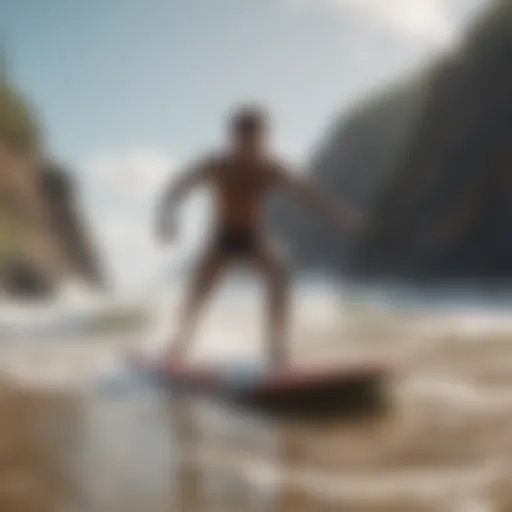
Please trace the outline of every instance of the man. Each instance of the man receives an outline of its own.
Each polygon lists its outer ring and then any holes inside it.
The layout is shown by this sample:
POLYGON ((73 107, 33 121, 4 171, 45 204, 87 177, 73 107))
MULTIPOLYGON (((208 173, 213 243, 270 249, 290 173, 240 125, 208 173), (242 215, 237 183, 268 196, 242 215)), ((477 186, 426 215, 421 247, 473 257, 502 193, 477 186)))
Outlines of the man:
POLYGON ((175 234, 174 224, 176 209, 185 196, 194 188, 204 186, 213 194, 216 201, 216 223, 213 240, 207 247, 192 281, 176 340, 169 354, 174 359, 181 359, 188 348, 197 323, 198 316, 209 293, 228 264, 237 261, 244 261, 262 274, 268 290, 268 357, 273 367, 286 363, 287 355, 285 336, 288 308, 288 283, 286 266, 282 256, 268 240, 263 222, 263 207, 267 193, 281 189, 288 191, 323 214, 341 230, 356 229, 360 226, 360 219, 349 210, 334 203, 311 184, 304 176, 290 172, 285 164, 270 155, 268 148, 269 123, 265 112, 260 108, 248 106, 235 112, 230 123, 231 148, 218 155, 204 157, 169 187, 159 210, 158 229, 160 235, 165 241, 175 234))

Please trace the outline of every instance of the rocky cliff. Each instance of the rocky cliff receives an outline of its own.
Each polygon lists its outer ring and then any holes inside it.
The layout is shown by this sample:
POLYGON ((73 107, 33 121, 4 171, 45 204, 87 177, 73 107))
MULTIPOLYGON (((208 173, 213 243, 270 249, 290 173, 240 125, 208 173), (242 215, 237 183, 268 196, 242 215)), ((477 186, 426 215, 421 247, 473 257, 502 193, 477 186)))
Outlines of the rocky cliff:
POLYGON ((39 126, 31 110, 17 90, 5 81, 0 80, 0 290, 15 295, 47 295, 52 293, 63 280, 76 277, 95 283, 101 282, 99 267, 75 204, 72 185, 65 170, 44 163, 39 126))
POLYGON ((101 285, 104 281, 99 262, 96 256, 94 248, 81 213, 77 206, 76 187, 70 177, 69 171, 51 162, 46 162, 40 166, 42 195, 46 198, 52 227, 62 244, 65 255, 76 275, 80 276, 88 282, 101 285))
POLYGON ((280 204, 274 217, 280 227, 290 233, 300 264, 368 277, 420 279, 464 277, 471 278, 508 277, 512 274, 512 171, 512 4, 505 0, 495 2, 486 14, 471 27, 462 46, 453 54, 435 63, 420 76, 401 84, 362 104, 333 128, 311 162, 312 177, 338 197, 352 202, 365 212, 369 221, 368 229, 361 237, 341 240, 314 221, 305 222, 290 205, 280 204))

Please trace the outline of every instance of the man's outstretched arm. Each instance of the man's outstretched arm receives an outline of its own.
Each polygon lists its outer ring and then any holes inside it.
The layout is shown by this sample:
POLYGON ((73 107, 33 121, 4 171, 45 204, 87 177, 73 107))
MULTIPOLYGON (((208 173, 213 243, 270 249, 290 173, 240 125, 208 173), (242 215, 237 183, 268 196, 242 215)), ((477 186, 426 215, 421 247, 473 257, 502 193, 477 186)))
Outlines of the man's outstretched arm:
POLYGON ((178 208, 187 195, 194 189, 202 185, 208 180, 212 166, 210 160, 203 160, 189 168, 184 170, 179 177, 168 184, 162 197, 158 205, 157 218, 157 234, 164 238, 174 235, 174 219, 178 208))
POLYGON ((281 187, 297 197, 300 201, 318 212, 326 218, 340 229, 346 231, 360 231, 364 226, 363 218, 356 211, 345 205, 335 201, 326 193, 309 179, 303 175, 299 173, 286 170, 278 170, 278 180, 281 187))

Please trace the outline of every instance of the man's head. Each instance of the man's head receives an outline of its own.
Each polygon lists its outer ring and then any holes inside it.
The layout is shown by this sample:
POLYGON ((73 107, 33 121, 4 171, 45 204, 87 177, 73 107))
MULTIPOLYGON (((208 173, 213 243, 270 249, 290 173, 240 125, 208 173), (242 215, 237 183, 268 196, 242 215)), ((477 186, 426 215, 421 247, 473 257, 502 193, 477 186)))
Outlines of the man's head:
POLYGON ((236 110, 232 115, 230 122, 231 137, 236 149, 245 153, 258 153, 264 150, 266 142, 266 137, 268 129, 268 117, 267 113, 263 108, 256 106, 245 106, 236 110))

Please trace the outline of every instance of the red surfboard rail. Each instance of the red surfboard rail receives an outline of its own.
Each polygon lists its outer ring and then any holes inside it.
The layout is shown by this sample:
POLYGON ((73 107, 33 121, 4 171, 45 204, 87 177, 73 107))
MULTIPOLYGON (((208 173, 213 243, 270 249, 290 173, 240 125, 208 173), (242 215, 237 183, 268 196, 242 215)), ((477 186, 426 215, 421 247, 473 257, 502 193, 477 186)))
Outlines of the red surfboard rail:
POLYGON ((249 365, 226 365, 210 362, 206 363, 174 362, 149 358, 139 353, 129 357, 135 367, 155 377, 172 391, 206 395, 275 416, 312 417, 332 418, 340 414, 345 415, 359 414, 365 411, 382 410, 383 404, 388 403, 387 384, 395 373, 395 366, 392 361, 375 358, 368 358, 312 367, 287 367, 280 370, 265 371, 262 367, 256 370, 249 365))
MULTIPOLYGON (((350 361, 326 365, 320 365, 313 367, 296 366, 284 367, 279 370, 260 370, 251 378, 239 386, 240 392, 270 392, 274 391, 291 392, 300 388, 311 388, 334 385, 356 380, 388 377, 394 372, 393 363, 380 359, 371 359, 367 358, 354 361, 350 361)), ((190 363, 181 361, 177 362, 150 358, 141 354, 133 354, 129 357, 138 367, 166 378, 171 382, 179 383, 207 391, 237 391, 236 379, 231 376, 230 372, 238 371, 239 375, 243 374, 244 367, 224 365, 212 362, 190 363)))

